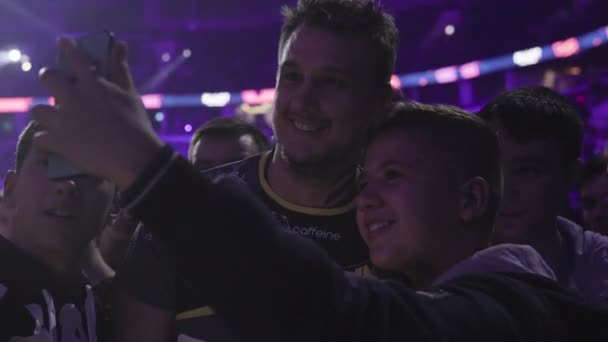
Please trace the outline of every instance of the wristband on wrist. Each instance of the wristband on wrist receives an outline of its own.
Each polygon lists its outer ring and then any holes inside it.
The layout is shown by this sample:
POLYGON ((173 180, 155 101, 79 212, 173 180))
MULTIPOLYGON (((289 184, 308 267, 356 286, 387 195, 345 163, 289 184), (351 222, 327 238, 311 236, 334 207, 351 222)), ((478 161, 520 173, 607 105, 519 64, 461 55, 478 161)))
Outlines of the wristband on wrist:
POLYGON ((158 153, 156 157, 150 162, 131 186, 121 193, 120 204, 121 208, 128 210, 136 205, 142 198, 166 172, 178 155, 169 145, 165 145, 158 153))

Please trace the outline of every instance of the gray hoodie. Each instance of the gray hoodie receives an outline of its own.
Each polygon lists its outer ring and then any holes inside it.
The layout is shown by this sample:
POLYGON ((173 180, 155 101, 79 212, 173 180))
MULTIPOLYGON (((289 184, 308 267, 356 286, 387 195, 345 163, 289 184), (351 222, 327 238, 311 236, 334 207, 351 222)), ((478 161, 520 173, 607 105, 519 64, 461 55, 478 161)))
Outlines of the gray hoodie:
POLYGON ((439 286, 446 282, 459 277, 475 273, 501 272, 510 273, 532 273, 556 280, 555 274, 539 254, 531 247, 526 245, 508 244, 500 244, 480 251, 468 258, 459 262, 445 272, 434 282, 433 286, 439 286))
POLYGON ((478 252, 471 257, 459 262, 439 277, 432 285, 437 286, 449 280, 462 276, 474 273, 493 272, 526 273, 535 273, 555 280, 564 287, 573 290, 590 302, 601 302, 608 303, 608 237, 590 231, 586 231, 574 223, 563 218, 559 217, 557 223, 558 229, 563 239, 563 251, 556 269, 552 270, 532 247, 526 245, 506 244, 497 245, 478 252))
POLYGON ((558 229, 563 239, 563 252, 558 267, 554 270, 558 280, 561 285, 574 290, 590 301, 602 301, 608 304, 608 237, 599 234, 591 231, 587 231, 571 221, 558 217, 557 224, 558 229))

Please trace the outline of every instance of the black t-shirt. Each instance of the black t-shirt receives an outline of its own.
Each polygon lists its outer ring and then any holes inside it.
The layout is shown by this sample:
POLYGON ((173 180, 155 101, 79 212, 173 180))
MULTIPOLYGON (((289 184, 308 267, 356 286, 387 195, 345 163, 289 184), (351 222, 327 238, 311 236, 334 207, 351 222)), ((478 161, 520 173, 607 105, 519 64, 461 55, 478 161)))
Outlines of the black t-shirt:
MULTIPOLYGON (((136 233, 125 263, 117 275, 116 279, 119 285, 137 299, 147 304, 176 313, 176 328, 178 336, 182 334, 209 342, 235 340, 222 320, 206 304, 206 300, 200 296, 198 291, 173 270, 171 259, 163 245, 155 240, 153 236, 143 227, 139 227, 136 233)), ((272 151, 205 172, 211 178, 224 174, 235 176, 242 180, 255 195, 270 209, 277 220, 285 230, 311 239, 324 249, 333 260, 345 270, 364 275, 369 273, 367 248, 360 236, 356 226, 354 204, 332 209, 309 208, 293 204, 281 198, 270 187, 265 178, 265 172, 272 151)), ((201 225, 204 225, 204 213, 201 213, 201 225)))
POLYGON ((0 341, 9 341, 14 337, 49 336, 48 341, 75 341, 102 342, 106 336, 107 323, 103 320, 92 289, 80 274, 72 277, 58 277, 39 262, 21 250, 4 238, 0 236, 0 341))

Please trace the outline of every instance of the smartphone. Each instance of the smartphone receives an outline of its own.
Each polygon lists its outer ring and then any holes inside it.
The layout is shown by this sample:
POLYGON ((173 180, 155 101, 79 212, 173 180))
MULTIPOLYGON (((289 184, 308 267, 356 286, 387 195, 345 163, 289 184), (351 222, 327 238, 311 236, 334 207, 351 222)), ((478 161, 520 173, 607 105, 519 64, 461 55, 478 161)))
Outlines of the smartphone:
MULTIPOLYGON (((87 56, 93 63, 99 76, 108 78, 109 74, 108 65, 109 59, 115 42, 113 33, 106 31, 89 34, 75 38, 77 48, 87 56)), ((65 56, 60 52, 57 58, 57 68, 72 77, 74 81, 77 81, 65 56)))
MULTIPOLYGON (((109 59, 115 42, 113 33, 106 31, 102 32, 84 35, 75 39, 78 49, 91 59, 98 75, 102 77, 108 78, 109 74, 109 59)), ((79 167, 57 154, 51 153, 48 160, 48 178, 52 179, 56 179, 85 174, 79 167)), ((57 58, 57 68, 71 77, 74 82, 78 82, 67 60, 61 51, 57 58)))

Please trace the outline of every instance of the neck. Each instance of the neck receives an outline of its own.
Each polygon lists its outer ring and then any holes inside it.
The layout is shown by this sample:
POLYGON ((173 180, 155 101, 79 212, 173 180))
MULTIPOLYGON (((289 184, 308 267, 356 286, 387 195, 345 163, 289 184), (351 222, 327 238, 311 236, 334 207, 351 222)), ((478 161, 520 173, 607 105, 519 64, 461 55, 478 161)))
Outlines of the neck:
POLYGON ((96 245, 94 239, 89 245, 85 254, 84 254, 81 266, 82 271, 87 279, 88 282, 92 285, 96 285, 100 283, 105 280, 113 277, 115 273, 113 269, 106 263, 101 254, 98 247, 96 245))
POLYGON ((39 261, 40 260, 55 273, 59 275, 72 275, 81 274, 83 261, 86 253, 86 249, 82 249, 77 251, 76 250, 54 253, 40 253, 44 255, 37 256, 39 261))
POLYGON ((71 248, 63 248, 60 250, 53 250, 39 246, 32 245, 19 238, 19 234, 15 233, 11 237, 11 241, 17 246, 43 264, 54 273, 61 276, 66 275, 72 275, 80 273, 83 258, 86 253, 86 247, 77 249, 71 248))
POLYGON ((356 185, 357 165, 356 161, 337 163, 333 165, 323 164, 307 165, 303 167, 291 165, 281 156, 276 148, 268 166, 267 179, 273 191, 286 200, 297 205, 320 208, 329 208, 344 205, 351 203, 356 193, 356 185))

